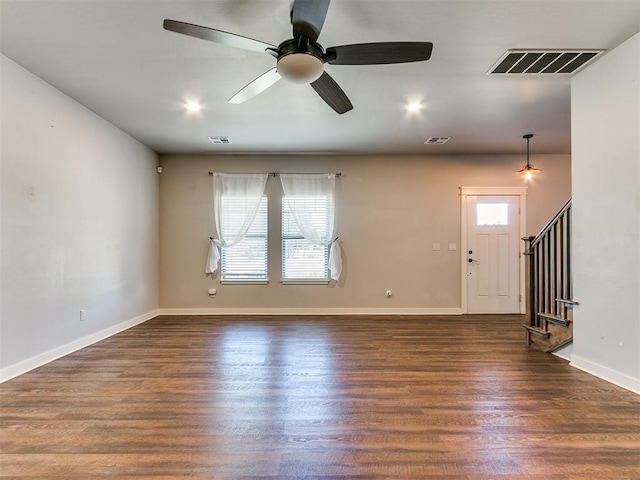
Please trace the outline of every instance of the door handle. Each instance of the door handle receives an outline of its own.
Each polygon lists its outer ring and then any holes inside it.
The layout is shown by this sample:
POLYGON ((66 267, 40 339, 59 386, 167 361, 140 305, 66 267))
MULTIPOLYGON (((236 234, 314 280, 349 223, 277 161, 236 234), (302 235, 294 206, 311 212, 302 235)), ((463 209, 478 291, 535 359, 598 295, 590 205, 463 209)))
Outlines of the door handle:
POLYGON ((480 263, 477 260, 470 258, 468 259, 468 263, 480 263))

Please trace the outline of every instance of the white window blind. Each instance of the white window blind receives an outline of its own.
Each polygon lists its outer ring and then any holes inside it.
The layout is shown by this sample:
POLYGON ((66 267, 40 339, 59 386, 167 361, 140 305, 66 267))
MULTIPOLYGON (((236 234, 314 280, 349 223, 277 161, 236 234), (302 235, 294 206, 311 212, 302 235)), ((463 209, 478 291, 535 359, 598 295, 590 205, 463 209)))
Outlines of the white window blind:
POLYGON ((309 195, 305 196, 284 196, 282 204, 282 280, 328 280, 328 259, 329 247, 325 245, 317 245, 304 238, 294 218, 294 210, 304 210, 306 222, 322 237, 333 228, 332 219, 328 219, 328 210, 331 199, 326 196, 309 195))
MULTIPOLYGON (((266 196, 262 196, 255 219, 244 238, 232 247, 222 248, 221 261, 221 280, 268 280, 268 204, 266 196)), ((232 231, 237 230, 244 220, 244 210, 246 206, 245 198, 240 196, 223 196, 221 200, 221 207, 223 211, 221 228, 223 231, 228 228, 232 231)))

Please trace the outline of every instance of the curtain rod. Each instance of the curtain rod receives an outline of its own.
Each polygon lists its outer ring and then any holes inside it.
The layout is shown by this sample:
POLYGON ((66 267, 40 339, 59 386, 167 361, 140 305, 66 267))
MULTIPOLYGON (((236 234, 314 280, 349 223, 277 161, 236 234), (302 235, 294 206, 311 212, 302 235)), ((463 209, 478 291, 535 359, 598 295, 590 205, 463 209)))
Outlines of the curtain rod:
MULTIPOLYGON (((318 175, 325 174, 325 172, 319 173, 321 172, 300 173, 286 173, 284 174, 295 175, 318 175)), ((279 172, 268 172, 268 176, 272 176, 273 177, 281 175, 281 173, 279 172)), ((250 172, 227 172, 231 174, 237 174, 248 173, 250 172)), ((341 177, 341 172, 334 173, 336 177, 341 177)), ((214 172, 210 171, 208 172, 209 176, 213 176, 214 172)))
MULTIPOLYGON (((339 238, 339 236, 336 236, 334 240, 332 240, 332 243, 338 240, 339 238)), ((209 239, 212 240, 216 240, 216 238, 215 237, 211 237, 210 235, 209 239)))

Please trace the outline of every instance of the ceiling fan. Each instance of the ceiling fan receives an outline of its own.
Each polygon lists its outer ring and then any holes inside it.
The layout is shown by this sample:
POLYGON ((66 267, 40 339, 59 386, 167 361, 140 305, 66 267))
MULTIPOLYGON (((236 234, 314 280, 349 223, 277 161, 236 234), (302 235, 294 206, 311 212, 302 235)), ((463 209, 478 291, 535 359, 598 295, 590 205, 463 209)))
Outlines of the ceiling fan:
POLYGON ((355 44, 330 47, 325 50, 317 41, 328 11, 330 0, 294 0, 291 12, 291 22, 293 26, 293 38, 284 41, 277 46, 235 34, 202 26, 166 19, 163 25, 164 29, 189 36, 251 51, 266 52, 277 59, 276 66, 258 77, 243 88, 228 101, 232 103, 241 103, 255 96, 270 87, 283 77, 288 80, 299 83, 309 83, 322 99, 339 114, 349 112, 353 107, 346 94, 330 75, 324 69, 324 64, 341 65, 366 65, 402 63, 424 61, 430 58, 433 46, 432 42, 390 42, 355 44))

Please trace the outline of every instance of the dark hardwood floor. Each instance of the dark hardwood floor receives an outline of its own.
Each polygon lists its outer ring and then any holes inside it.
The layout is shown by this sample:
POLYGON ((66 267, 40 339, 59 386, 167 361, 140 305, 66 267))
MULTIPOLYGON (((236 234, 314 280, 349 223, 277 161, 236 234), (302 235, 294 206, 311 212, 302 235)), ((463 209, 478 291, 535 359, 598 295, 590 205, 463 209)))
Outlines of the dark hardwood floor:
POLYGON ((303 478, 526 479, 640 479, 640 396, 579 371, 557 357, 526 348, 520 316, 456 316, 450 317, 290 317, 272 318, 159 317, 0 385, 0 477, 93 479, 102 478, 299 479, 303 478))

